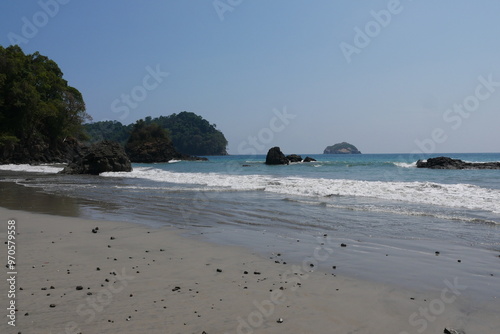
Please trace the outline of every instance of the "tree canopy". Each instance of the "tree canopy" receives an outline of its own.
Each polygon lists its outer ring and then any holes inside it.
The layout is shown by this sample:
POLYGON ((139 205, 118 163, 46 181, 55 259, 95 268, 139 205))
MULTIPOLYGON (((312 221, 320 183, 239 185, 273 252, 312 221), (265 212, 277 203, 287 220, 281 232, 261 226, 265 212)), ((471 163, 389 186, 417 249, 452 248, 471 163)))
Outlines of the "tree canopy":
POLYGON ((172 141, 175 148, 180 152, 193 155, 223 155, 227 154, 226 149, 228 143, 221 131, 217 130, 215 124, 211 124, 202 117, 194 113, 184 111, 178 114, 173 114, 169 116, 161 116, 150 121, 158 124, 170 132, 172 141))
POLYGON ((33 54, 25 54, 19 46, 10 46, 6 48, 0 46, 0 146, 17 144, 26 145, 45 143, 49 147, 69 136, 80 138, 84 135, 81 123, 92 118, 85 112, 85 104, 81 93, 75 88, 68 85, 67 81, 63 79, 63 73, 55 62, 37 51, 33 54))
MULTIPOLYGON (((156 124, 163 129, 167 130, 173 145, 178 152, 191 155, 227 155, 226 147, 228 143, 222 132, 216 129, 216 125, 210 123, 202 117, 194 113, 185 111, 178 114, 173 114, 169 116, 161 116, 156 118, 148 117, 135 124, 125 126, 118 122, 114 121, 98 122, 89 124, 85 124, 85 128, 92 142, 106 139, 120 141, 124 146, 133 130, 137 130, 137 126, 156 124)), ((145 129, 151 130, 149 127, 145 129)))

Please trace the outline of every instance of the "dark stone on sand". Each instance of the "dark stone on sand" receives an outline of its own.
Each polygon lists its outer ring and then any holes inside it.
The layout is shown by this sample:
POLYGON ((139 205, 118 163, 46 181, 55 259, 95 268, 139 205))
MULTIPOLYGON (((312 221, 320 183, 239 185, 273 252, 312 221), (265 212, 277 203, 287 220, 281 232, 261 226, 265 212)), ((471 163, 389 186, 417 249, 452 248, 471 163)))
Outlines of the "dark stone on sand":
POLYGON ((443 332, 445 334, 465 334, 465 332, 463 331, 453 329, 449 328, 445 328, 443 332))
POLYGON ((461 160, 440 156, 442 157, 431 158, 424 160, 418 160, 416 164, 417 168, 442 169, 500 169, 500 162, 493 162, 475 163, 465 162, 461 160))
POLYGON ((314 162, 317 161, 317 160, 308 156, 302 161, 306 163, 310 162, 314 162))
POLYGON ((342 242, 341 247, 347 247, 347 245, 343 243, 342 242))
POLYGON ((50 308, 54 308, 57 306, 54 304, 50 304, 50 308))
POLYGON ((77 157, 60 173, 65 174, 85 174, 98 175, 104 172, 128 172, 132 171, 131 163, 123 148, 119 143, 110 141, 103 141, 92 145, 82 156, 77 157))
POLYGON ((440 254, 439 250, 438 252, 437 250, 435 253, 436 256, 440 254))
POLYGON ((279 147, 272 147, 268 152, 266 158, 266 162, 264 162, 268 165, 288 165, 289 161, 286 157, 282 152, 279 147))
POLYGON ((261 273, 257 271, 256 272, 255 270, 254 275, 261 275, 261 273))
POLYGON ((76 290, 83 290, 83 286, 76 286, 76 290))
POLYGON ((96 229, 92 229, 92 233, 97 233, 97 230, 96 229))
POLYGON ((181 288, 177 286, 171 290, 174 292, 177 291, 181 289, 181 288))
POLYGON ((220 273, 222 272, 222 269, 216 269, 217 272, 220 273))

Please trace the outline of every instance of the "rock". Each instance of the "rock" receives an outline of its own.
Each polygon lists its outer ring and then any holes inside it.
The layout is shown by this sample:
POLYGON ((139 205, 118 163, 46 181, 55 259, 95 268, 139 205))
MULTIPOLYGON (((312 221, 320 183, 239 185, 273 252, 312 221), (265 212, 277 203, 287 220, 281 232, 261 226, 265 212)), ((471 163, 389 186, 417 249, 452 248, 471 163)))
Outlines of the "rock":
POLYGON ((21 142, 16 144, 6 145, 0 145, 0 164, 29 164, 52 163, 70 163, 76 156, 80 156, 85 146, 81 145, 77 140, 71 137, 68 137, 63 140, 55 141, 49 144, 35 139, 29 142, 21 142))
POLYGON ((288 165, 289 161, 286 157, 281 151, 279 147, 272 147, 268 152, 266 158, 266 164, 269 165, 288 165))
POLYGON ((302 162, 303 159, 302 158, 300 155, 292 154, 293 155, 289 155, 285 157, 287 158, 289 162, 293 163, 302 162))
POLYGON ((334 145, 330 146, 329 146, 324 150, 323 154, 361 154, 361 152, 353 145, 346 142, 341 142, 343 143, 338 143, 334 145))
POLYGON ((107 141, 103 141, 93 145, 80 157, 75 158, 61 173, 64 174, 86 174, 97 175, 104 172, 128 172, 132 171, 131 163, 122 146, 115 142, 107 141))
POLYGON ((313 162, 317 161, 317 160, 308 156, 302 161, 305 162, 313 162))
POLYGON ((79 290, 77 291, 82 290, 83 290, 83 286, 76 286, 76 290, 79 290))
POLYGON ((440 156, 442 157, 431 158, 424 160, 418 160, 416 164, 417 168, 442 169, 500 169, 500 162, 495 162, 473 163, 465 162, 461 160, 440 156))
POLYGON ((465 332, 453 329, 445 328, 443 332, 445 334, 465 334, 465 332))

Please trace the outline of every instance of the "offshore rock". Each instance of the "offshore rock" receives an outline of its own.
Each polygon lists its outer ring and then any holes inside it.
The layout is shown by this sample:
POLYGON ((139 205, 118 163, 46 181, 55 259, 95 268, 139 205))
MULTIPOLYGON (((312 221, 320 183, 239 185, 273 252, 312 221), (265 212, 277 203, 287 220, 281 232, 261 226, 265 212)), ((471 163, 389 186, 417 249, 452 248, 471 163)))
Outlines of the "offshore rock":
POLYGON ((434 158, 430 158, 426 160, 418 160, 416 164, 418 168, 441 169, 500 169, 500 162, 495 162, 473 163, 465 162, 461 160, 457 159, 453 159, 448 157, 438 157, 434 158))
POLYGON ((296 154, 291 154, 293 155, 289 155, 285 157, 287 158, 289 162, 293 163, 302 162, 302 158, 301 156, 296 154))
POLYGON ((361 154, 361 152, 353 145, 346 142, 341 142, 343 143, 338 143, 334 145, 330 146, 329 146, 325 149, 323 153, 326 154, 361 154))
POLYGON ((307 157, 302 161, 305 162, 313 162, 317 161, 317 160, 308 156, 309 157, 307 157))
POLYGON ((77 157, 60 173, 65 174, 86 174, 97 175, 104 172, 128 172, 132 171, 131 163, 122 146, 115 142, 107 141, 103 141, 93 145, 84 152, 82 156, 77 157))
POLYGON ((268 152, 266 158, 266 162, 264 162, 268 165, 287 165, 289 164, 289 160, 287 158, 282 152, 279 147, 272 147, 268 152))

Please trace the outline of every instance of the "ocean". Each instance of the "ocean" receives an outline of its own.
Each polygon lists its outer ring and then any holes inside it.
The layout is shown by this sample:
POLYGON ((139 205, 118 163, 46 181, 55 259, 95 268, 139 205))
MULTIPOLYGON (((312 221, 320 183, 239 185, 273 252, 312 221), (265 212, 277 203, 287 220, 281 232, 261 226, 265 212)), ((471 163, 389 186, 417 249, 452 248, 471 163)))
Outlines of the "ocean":
MULTIPOLYGON (((487 294, 494 288, 500 292, 500 170, 433 170, 416 168, 417 156, 406 154, 321 155, 301 154, 315 158, 316 162, 291 164, 287 166, 269 166, 264 164, 265 155, 208 157, 209 161, 176 161, 154 164, 134 164, 132 173, 105 173, 98 176, 71 176, 54 174, 62 168, 50 166, 0 165, 0 175, 3 186, 2 206, 13 206, 30 192, 39 196, 35 203, 25 205, 38 212, 51 213, 58 207, 58 214, 76 215, 88 218, 125 221, 157 227, 166 226, 182 229, 186 235, 215 242, 246 247, 262 255, 285 253, 290 261, 300 262, 304 259, 312 259, 315 247, 345 243, 345 247, 336 249, 336 257, 316 264, 325 270, 341 262, 338 272, 363 278, 413 286, 439 288, 445 276, 458 276, 473 280, 476 294, 487 294), (470 265, 456 268, 456 263, 468 260, 470 265), (6 183, 16 183, 15 189, 6 190, 6 183), (449 263, 435 263, 448 258, 449 263)), ((440 154, 427 157, 443 155, 471 162, 500 161, 500 154, 440 154)))

